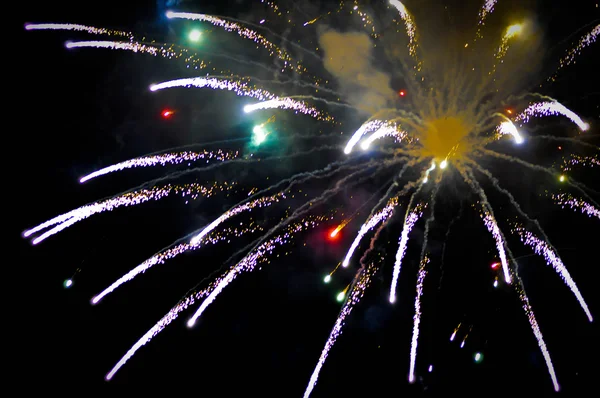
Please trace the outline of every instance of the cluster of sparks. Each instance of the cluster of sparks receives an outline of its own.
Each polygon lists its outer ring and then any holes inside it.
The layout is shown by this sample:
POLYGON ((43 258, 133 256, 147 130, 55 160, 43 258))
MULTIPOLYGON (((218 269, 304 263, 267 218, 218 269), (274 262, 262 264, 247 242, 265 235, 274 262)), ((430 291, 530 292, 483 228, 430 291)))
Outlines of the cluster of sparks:
POLYGON ((574 210, 578 210, 582 213, 587 215, 591 217, 595 217, 600 219, 600 210, 589 203, 579 198, 577 198, 570 194, 560 193, 562 194, 553 194, 552 199, 559 205, 563 208, 567 206, 574 210))
MULTIPOLYGON (((582 37, 581 37, 579 41, 573 48, 569 50, 565 56, 560 59, 559 63, 559 67, 557 71, 575 62, 577 56, 581 54, 582 50, 594 43, 600 33, 600 24, 598 24, 588 33, 582 37)), ((549 78, 554 81, 556 78, 556 74, 549 78)))
POLYGON ((568 158, 564 158, 561 167, 562 171, 567 171, 571 170, 574 166, 587 167, 591 168, 600 166, 600 160, 597 155, 593 156, 583 156, 575 154, 571 154, 568 158))
MULTIPOLYGON (((267 262, 278 247, 287 245, 297 234, 329 221, 331 217, 309 213, 335 195, 384 169, 405 163, 395 181, 400 180, 407 169, 416 170, 419 176, 403 185, 394 182, 370 212, 338 265, 348 268, 366 236, 375 232, 370 245, 359 260, 360 266, 352 281, 339 296, 343 304, 303 396, 308 398, 316 386, 317 380, 331 349, 342 332, 345 321, 362 297, 379 265, 368 258, 382 229, 392 218, 404 197, 409 199, 396 253, 388 301, 395 303, 398 279, 411 231, 428 209, 417 280, 409 369, 409 382, 415 382, 417 369, 417 352, 426 266, 433 261, 427 251, 427 233, 430 223, 434 221, 435 198, 441 186, 444 173, 456 172, 479 198, 480 213, 484 226, 494 239, 506 284, 515 288, 544 358, 555 390, 559 387, 550 356, 502 231, 478 177, 490 182, 496 190, 505 195, 522 215, 526 216, 510 193, 501 187, 493 175, 478 163, 479 158, 488 156, 552 175, 551 170, 485 147, 509 136, 517 145, 526 141, 520 131, 533 117, 564 116, 577 126, 581 134, 592 128, 581 117, 554 99, 536 94, 545 100, 523 106, 522 111, 510 119, 502 113, 503 103, 488 100, 479 92, 469 92, 471 85, 439 79, 436 83, 444 87, 431 94, 432 88, 418 86, 424 80, 414 77, 414 103, 401 110, 391 107, 376 112, 358 127, 343 146, 343 159, 332 163, 324 169, 297 174, 272 186, 252 189, 246 197, 190 237, 187 242, 178 242, 158 252, 124 275, 92 299, 94 305, 124 283, 180 254, 245 234, 260 232, 260 236, 239 261, 204 288, 187 295, 137 341, 106 376, 109 380, 137 351, 177 318, 181 312, 200 302, 187 324, 191 327, 223 290, 242 273, 254 270, 259 263, 267 262), (266 228, 254 222, 247 222, 240 228, 226 227, 228 220, 257 208, 274 206, 286 198, 292 186, 338 175, 345 175, 334 186, 283 217, 274 227, 266 228), (348 163, 361 157, 352 153, 358 143, 367 154, 376 141, 380 144, 381 160, 369 160, 352 166, 348 163), (460 112, 453 96, 461 96, 461 89, 473 95, 472 103, 460 112), (384 137, 394 137, 392 146, 384 137)), ((250 26, 264 27, 267 18, 254 23, 212 15, 169 11, 166 17, 206 23, 251 41, 278 60, 279 73, 295 73, 297 87, 336 95, 336 100, 305 94, 280 96, 256 83, 259 79, 231 74, 197 76, 165 81, 149 86, 152 92, 179 87, 206 88, 229 92, 260 101, 242 107, 245 114, 266 110, 286 110, 309 116, 321 122, 331 122, 335 119, 316 103, 352 106, 338 101, 342 94, 321 84, 324 79, 305 81, 307 69, 293 57, 292 47, 319 57, 321 56, 265 28, 262 35, 250 26), (266 37, 282 39, 281 48, 266 37)), ((51 219, 24 232, 24 237, 36 236, 32 242, 36 244, 92 215, 163 198, 174 192, 193 199, 200 195, 206 197, 233 189, 236 183, 215 183, 207 186, 198 184, 168 185, 129 191, 76 209, 51 219)), ((188 50, 171 45, 159 45, 137 41, 131 33, 73 24, 27 24, 26 30, 75 30, 92 34, 125 37, 128 41, 90 41, 68 42, 67 48, 95 47, 126 50, 177 59, 188 50)), ((107 174, 137 167, 217 161, 230 164, 238 160, 239 152, 220 151, 210 151, 151 154, 109 166, 82 177, 82 183, 107 174)), ((510 230, 553 267, 576 297, 590 322, 592 315, 578 288, 543 232, 540 238, 518 224, 510 230)), ((408 56, 417 71, 428 71, 427 54, 420 44, 416 21, 401 1, 389 0, 387 10, 403 28, 400 33, 408 39, 408 56)), ((563 207, 568 206, 592 217, 600 218, 597 204, 587 195, 585 201, 566 193, 552 195, 553 201, 563 207)), ((488 76, 497 73, 496 64, 502 62, 509 49, 509 43, 523 33, 523 23, 507 27, 492 53, 495 59, 488 76)), ((359 16, 371 39, 379 40, 375 20, 354 1, 350 4, 341 1, 338 12, 348 7, 359 16)), ((587 34, 560 61, 560 69, 574 63, 575 57, 595 41, 600 25, 587 34)), ((481 38, 486 19, 495 9, 497 0, 486 0, 479 11, 476 38, 481 38)), ((574 165, 598 166, 597 156, 581 157, 574 155, 563 166, 564 172, 574 165)), ((276 2, 261 0, 269 8, 270 18, 288 20, 290 12, 283 12, 276 2)), ((332 238, 349 225, 351 218, 344 219, 330 234, 332 238)), ((299 26, 307 29, 333 12, 327 12, 299 26)), ((567 186, 584 191, 581 184, 567 181, 567 186)), ((204 68, 209 64, 194 57, 197 66, 204 68)), ((244 164, 256 164, 260 159, 244 160, 244 164)), ((460 324, 449 339, 454 340, 460 324)), ((324 279, 328 283, 335 270, 324 279)), ((494 84, 495 78, 485 83, 494 84)))

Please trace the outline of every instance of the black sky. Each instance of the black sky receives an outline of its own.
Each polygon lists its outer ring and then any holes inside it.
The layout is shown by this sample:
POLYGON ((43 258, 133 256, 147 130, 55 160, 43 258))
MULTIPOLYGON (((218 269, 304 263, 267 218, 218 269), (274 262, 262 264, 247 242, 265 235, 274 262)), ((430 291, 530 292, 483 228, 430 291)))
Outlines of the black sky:
MULTIPOLYGON (((95 307, 88 300, 118 277, 165 246, 205 224, 230 205, 213 198, 186 206, 179 197, 95 216, 33 247, 21 238, 10 266, 19 271, 12 306, 19 310, 15 321, 6 319, 6 325, 17 331, 15 366, 12 370, 22 389, 78 396, 170 393, 174 395, 233 396, 239 395, 301 397, 340 308, 334 297, 352 278, 351 271, 344 272, 329 286, 321 281, 339 260, 354 237, 350 228, 345 229, 339 242, 328 242, 324 236, 335 221, 306 234, 307 247, 239 278, 218 298, 192 330, 185 327, 186 313, 135 355, 109 384, 102 378, 131 345, 173 306, 186 291, 218 269, 238 245, 209 248, 176 258, 129 283, 95 307), (61 282, 75 274, 74 287, 64 290, 61 282)), ((21 78, 18 128, 12 129, 17 145, 7 150, 17 152, 15 203, 6 212, 18 211, 18 226, 9 233, 16 236, 29 227, 74 208, 124 190, 161 175, 164 170, 132 170, 84 185, 77 183, 78 177, 95 169, 147 153, 192 143, 244 137, 253 125, 241 113, 239 99, 217 99, 219 92, 149 94, 148 84, 177 77, 183 71, 176 63, 139 54, 100 50, 68 51, 62 43, 86 34, 68 32, 24 32, 22 23, 17 32, 20 52, 16 67, 21 78), (177 111, 172 119, 163 120, 159 113, 166 107, 177 111)), ((419 382, 409 386, 407 380, 418 252, 424 225, 419 226, 399 283, 400 299, 392 307, 386 299, 400 226, 390 227, 383 235, 393 243, 383 249, 390 259, 376 276, 363 301, 355 309, 321 373, 313 397, 520 394, 556 397, 541 354, 514 291, 507 288, 493 289, 490 264, 495 258, 493 242, 468 204, 474 198, 449 194, 440 199, 439 225, 430 232, 431 250, 440 255, 449 223, 461 208, 465 217, 453 225, 447 241, 443 268, 435 261, 426 282, 417 367, 419 382), (464 349, 447 340, 458 322, 473 327, 464 349), (480 350, 485 361, 476 365, 471 356, 480 350)), ((574 297, 553 270, 540 259, 531 256, 520 259, 520 271, 549 348, 564 395, 575 396, 594 391, 597 371, 597 328, 588 322, 574 297)), ((540 220, 594 313, 598 316, 598 224, 569 210, 558 211, 536 206, 537 193, 559 186, 507 168, 499 172, 533 216, 540 220)), ((22 22, 71 22, 150 33, 177 41, 185 24, 170 24, 157 12, 165 5, 141 0, 126 8, 112 0, 104 3, 58 2, 50 4, 38 2, 24 10, 22 22)), ((587 55, 551 91, 588 120, 599 123, 598 86, 593 57, 587 55)), ((551 40, 558 41, 598 17, 597 8, 541 2, 535 6, 551 40)), ((246 1, 211 4, 187 2, 180 7, 199 12, 235 16, 252 8, 246 1)), ((355 192, 348 205, 357 207, 378 188, 377 181, 355 192)), ((586 183, 597 186, 597 171, 579 175, 586 183)), ((247 173, 250 180, 263 178, 270 170, 259 170, 247 173)), ((515 248, 516 257, 531 253, 527 248, 515 248)), ((552 157, 557 148, 537 148, 552 157)), ((282 163, 273 175, 295 165, 282 163)), ((309 129, 310 122, 299 122, 298 128, 309 129)))

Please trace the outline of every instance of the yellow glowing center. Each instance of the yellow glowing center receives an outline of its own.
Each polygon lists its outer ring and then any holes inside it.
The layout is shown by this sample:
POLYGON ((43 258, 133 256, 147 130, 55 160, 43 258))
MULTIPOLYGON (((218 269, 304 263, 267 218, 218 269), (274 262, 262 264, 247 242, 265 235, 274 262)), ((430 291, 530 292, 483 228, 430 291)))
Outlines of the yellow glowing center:
POLYGON ((508 27, 505 34, 505 38, 510 38, 522 32, 522 25, 520 24, 515 24, 508 27))
POLYGON ((458 158, 469 151, 470 146, 467 137, 472 128, 463 119, 458 117, 448 117, 431 120, 426 122, 421 135, 422 155, 425 157, 433 157, 441 161, 448 158, 458 158))

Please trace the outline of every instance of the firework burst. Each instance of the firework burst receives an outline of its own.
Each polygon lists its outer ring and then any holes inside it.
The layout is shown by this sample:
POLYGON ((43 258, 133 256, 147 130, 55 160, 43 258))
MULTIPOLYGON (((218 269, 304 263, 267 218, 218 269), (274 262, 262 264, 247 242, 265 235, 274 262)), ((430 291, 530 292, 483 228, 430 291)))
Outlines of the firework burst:
MULTIPOLYGON (((166 16, 176 25, 178 20, 194 21, 237 37, 262 55, 255 60, 232 54, 220 56, 235 64, 235 72, 208 73, 148 84, 149 90, 159 95, 165 90, 186 88, 211 90, 245 98, 244 114, 258 114, 266 111, 308 118, 319 129, 330 128, 332 135, 292 132, 290 136, 311 142, 309 149, 299 149, 281 157, 291 161, 301 157, 314 158, 323 151, 335 151, 335 158, 323 168, 307 170, 282 178, 272 185, 248 187, 243 198, 181 242, 167 246, 102 290, 91 300, 94 305, 132 279, 182 253, 195 250, 242 235, 254 235, 251 245, 236 248, 226 271, 212 281, 187 294, 117 362, 106 376, 109 380, 143 346, 188 308, 199 303, 187 323, 190 328, 233 280, 269 260, 277 250, 310 229, 337 219, 338 226, 330 235, 332 239, 343 229, 348 230, 358 213, 347 217, 335 199, 350 189, 385 174, 391 176, 340 261, 342 268, 358 268, 352 281, 340 295, 343 305, 306 388, 305 398, 314 390, 321 370, 347 318, 363 296, 373 276, 385 262, 393 266, 388 300, 394 304, 411 231, 419 221, 425 224, 418 271, 409 364, 409 383, 416 380, 421 313, 428 310, 421 301, 429 268, 437 261, 428 249, 428 228, 435 223, 436 199, 451 181, 463 181, 485 228, 494 241, 505 285, 515 288, 540 349, 555 391, 559 390, 558 378, 506 237, 513 234, 551 265, 574 295, 590 322, 593 318, 584 297, 538 222, 531 218, 487 166, 492 160, 563 182, 562 189, 548 195, 556 205, 600 219, 595 191, 563 174, 577 166, 598 166, 598 148, 581 140, 596 127, 549 95, 522 89, 533 77, 519 74, 519 67, 528 57, 536 58, 532 21, 524 21, 495 30, 491 18, 502 3, 487 0, 473 12, 472 31, 452 35, 443 49, 427 40, 429 25, 419 26, 419 19, 401 1, 391 0, 366 8, 357 1, 340 1, 334 8, 310 18, 282 10, 291 4, 263 1, 265 18, 249 21, 198 13, 169 11, 166 16), (589 153, 569 153, 559 170, 510 155, 510 148, 527 146, 530 139, 566 142, 589 153), (400 235, 396 238, 395 259, 373 255, 380 234, 404 204, 406 208, 400 235), (542 135, 530 127, 541 119, 565 119, 575 127, 569 137, 542 135), (237 229, 229 222, 260 207, 278 215, 260 224, 244 222, 237 229), (493 209, 491 193, 508 200, 519 220, 518 224, 493 209), (302 188, 319 180, 327 182, 329 187, 314 197, 301 196, 302 188), (282 33, 282 26, 319 43, 311 47, 282 33), (358 22, 364 31, 342 33, 331 28, 342 21, 352 26, 358 22), (407 89, 400 92, 392 85, 389 68, 407 89), (321 145, 319 139, 335 139, 335 144, 321 145), (370 243, 365 250, 364 241, 370 235, 370 243)), ((243 181, 159 185, 156 179, 129 191, 79 207, 26 230, 22 235, 36 244, 93 215, 162 198, 174 192, 190 198, 214 196, 239 189, 243 181)), ((161 180, 227 167, 236 168, 257 167, 278 156, 206 150, 153 153, 105 167, 80 178, 80 183, 132 168, 187 164, 189 169, 168 174, 161 180)), ((27 31, 62 30, 112 37, 108 40, 68 41, 67 49, 124 50, 183 62, 191 70, 205 69, 212 63, 182 45, 140 40, 133 33, 68 23, 26 24, 27 31)), ((592 26, 559 59, 559 69, 545 72, 551 82, 591 49, 598 35, 599 26, 592 26)), ((264 130, 278 125, 279 115, 260 125, 261 143, 270 135, 264 130)), ((338 266, 325 279, 330 280, 338 266)))

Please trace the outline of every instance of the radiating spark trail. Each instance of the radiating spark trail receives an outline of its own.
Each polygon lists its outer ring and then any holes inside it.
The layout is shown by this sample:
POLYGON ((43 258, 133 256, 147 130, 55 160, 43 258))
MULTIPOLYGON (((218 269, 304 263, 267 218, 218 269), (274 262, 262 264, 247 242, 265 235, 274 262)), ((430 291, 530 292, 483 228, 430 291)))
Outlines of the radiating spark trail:
POLYGON ((481 26, 485 24, 485 21, 488 15, 493 12, 495 6, 497 2, 497 0, 485 0, 485 1, 479 12, 478 17, 478 25, 481 26))
MULTIPOLYGON (((395 197, 390 199, 385 207, 377 213, 370 215, 368 219, 361 227, 342 263, 342 267, 348 267, 350 259, 364 236, 372 229, 381 222, 389 218, 393 213, 394 208, 397 206, 398 198, 406 193, 410 189, 413 187, 414 183, 408 183, 403 188, 395 197)), ((401 176, 411 163, 406 163, 400 172, 400 176, 401 176)))
MULTIPOLYGON (((189 294, 176 305, 135 343, 117 363, 105 377, 106 380, 111 380, 118 371, 140 348, 146 344, 163 330, 167 326, 177 318, 179 314, 190 306, 194 305, 196 301, 210 294, 220 282, 224 280, 230 271, 228 271, 210 283, 208 287, 202 290, 189 294)), ((287 243, 282 238, 288 235, 288 239, 292 237, 291 234, 317 226, 318 222, 311 219, 307 219, 289 226, 286 233, 272 239, 273 242, 278 242, 281 244, 287 243)))
POLYGON ((154 56, 160 56, 169 59, 178 59, 184 57, 188 65, 193 65, 197 69, 203 69, 207 67, 208 63, 200 59, 194 59, 193 55, 186 56, 187 49, 175 49, 173 45, 164 45, 150 44, 134 41, 127 42, 107 41, 78 41, 74 42, 68 42, 64 45, 69 49, 80 48, 102 48, 114 50, 120 50, 131 51, 135 53, 143 53, 154 56))
POLYGON ((284 61, 284 67, 289 68, 293 70, 295 67, 291 65, 292 59, 288 53, 282 50, 277 46, 262 35, 238 23, 225 20, 216 16, 204 14, 167 11, 166 16, 171 19, 176 18, 201 21, 206 22, 230 32, 235 32, 241 37, 252 41, 269 51, 270 56, 275 55, 284 61))
POLYGON ((327 340, 316 366, 312 374, 304 394, 302 398, 308 398, 315 387, 319 376, 320 371, 327 358, 329 352, 342 332, 345 320, 350 314, 355 306, 363 296, 366 289, 370 283, 373 275, 377 268, 372 264, 365 268, 361 268, 358 272, 349 294, 339 314, 327 340))
POLYGON ((92 34, 114 36, 120 36, 130 38, 128 39, 133 40, 133 34, 130 32, 126 32, 122 31, 103 28, 99 28, 85 25, 78 24, 64 23, 29 23, 25 25, 25 30, 62 30, 83 31, 92 34))
MULTIPOLYGON (((264 101, 262 106, 266 109, 275 107, 290 108, 321 120, 332 120, 331 116, 325 116, 319 111, 314 108, 309 106, 302 102, 294 100, 290 98, 280 98, 265 90, 251 88, 245 82, 232 80, 228 78, 209 77, 186 78, 168 81, 152 85, 149 90, 154 91, 170 88, 179 87, 185 87, 210 88, 216 90, 224 90, 233 91, 236 95, 255 98, 264 101)), ((248 105, 245 109, 246 112, 262 108, 260 103, 255 105, 248 105)))
POLYGON ((175 306, 137 341, 105 376, 105 380, 109 381, 141 347, 148 343, 166 327, 178 317, 179 313, 183 311, 200 299, 208 294, 213 289, 209 288, 202 290, 191 295, 181 301, 175 306))
MULTIPOLYGON (((235 207, 221 215, 192 238, 188 244, 180 244, 174 247, 157 253, 140 264, 121 277, 92 299, 92 304, 96 304, 106 296, 112 292, 124 283, 130 281, 138 275, 145 272, 153 266, 157 264, 162 264, 165 260, 170 259, 186 251, 195 250, 201 246, 201 242, 218 226, 230 218, 242 212, 254 209, 255 208, 269 206, 285 197, 282 193, 268 197, 263 197, 243 204, 235 207)), ((213 243, 214 239, 208 239, 213 243)))
POLYGON ((553 115, 562 115, 566 117, 576 124, 581 131, 585 131, 589 129, 590 125, 586 123, 576 114, 557 101, 547 101, 545 102, 541 102, 535 103, 527 107, 522 113, 517 116, 516 121, 527 123, 532 116, 543 117, 553 115))
MULTIPOLYGON (((399 197, 405 194, 410 189, 413 187, 413 183, 409 183, 394 197, 390 199, 385 207, 377 213, 371 215, 365 223, 361 227, 351 246, 346 255, 341 265, 346 268, 349 264, 350 259, 364 236, 371 230, 381 222, 387 220, 393 213, 394 208, 397 206, 399 197)), ((407 167, 406 164, 401 171, 401 175, 407 167)))
POLYGON ((484 209, 483 212, 484 216, 482 216, 485 225, 488 230, 494 238, 503 269, 504 277, 506 283, 511 284, 511 278, 508 263, 506 256, 505 249, 505 243, 501 232, 494 217, 488 211, 484 209))
POLYGON ((254 104, 250 105, 246 105, 244 108, 244 112, 249 113, 258 110, 279 108, 277 109, 292 109, 298 112, 309 115, 318 119, 321 114, 316 108, 308 106, 306 103, 295 100, 291 98, 278 98, 269 100, 254 104))
POLYGON ((207 197, 212 195, 217 191, 225 191, 233 188, 235 184, 229 184, 219 185, 216 183, 211 186, 204 186, 199 184, 169 185, 124 193, 108 199, 83 206, 58 216, 24 232, 23 236, 27 237, 50 226, 58 224, 58 225, 34 239, 31 243, 36 244, 78 222, 95 214, 113 210, 119 207, 136 205, 153 200, 159 200, 173 193, 189 196, 194 199, 199 195, 207 197))
POLYGON ((257 207, 269 206, 280 199, 285 197, 284 193, 280 193, 269 197, 263 197, 234 207, 221 215, 190 240, 190 245, 198 245, 202 239, 218 226, 226 220, 238 214, 247 210, 251 210, 257 207))
MULTIPOLYGON (((497 152, 483 149, 481 153, 500 159, 519 164, 532 170, 543 172, 555 178, 556 177, 556 173, 549 169, 521 160, 521 159, 502 154, 497 152)), ((586 191, 587 187, 579 183, 569 179, 566 183, 575 188, 588 200, 596 206, 600 207, 596 201, 588 195, 586 191)), ((491 179, 497 188, 512 198, 512 195, 507 191, 503 189, 498 185, 498 181, 489 171, 482 168, 476 163, 472 165, 491 179)), ((513 204, 517 204, 515 200, 513 204)))
POLYGON ((560 193, 562 194, 553 194, 552 199, 559 205, 563 208, 566 206, 568 206, 575 210, 580 210, 584 214, 586 214, 591 217, 595 217, 600 219, 600 210, 596 208, 590 204, 580 199, 574 197, 570 194, 560 193))
MULTIPOLYGON (((497 180, 486 170, 474 164, 479 170, 488 176, 496 188, 503 193, 508 196, 511 203, 519 213, 528 220, 535 224, 545 241, 542 241, 530 232, 519 226, 515 227, 514 232, 519 234, 522 242, 532 247, 537 254, 544 256, 547 262, 552 265, 555 270, 568 286, 575 295, 580 303, 589 320, 592 321, 591 314, 576 285, 570 276, 564 265, 556 253, 556 250, 547 242, 549 241, 538 221, 530 218, 521 208, 514 198, 511 193, 500 187, 497 180)), ((548 355, 547 362, 552 375, 553 371, 548 355)), ((522 285, 520 288, 523 289, 522 285)))
POLYGON ((206 159, 207 164, 210 160, 225 161, 236 158, 239 154, 238 152, 210 151, 205 150, 201 152, 185 152, 167 153, 156 155, 139 157, 112 165, 101 169, 80 178, 79 182, 83 183, 97 177, 108 174, 113 172, 131 168, 142 167, 149 167, 159 165, 164 166, 167 164, 180 164, 184 162, 194 162, 206 159))
POLYGON ((583 36, 579 41, 576 46, 569 50, 565 56, 559 60, 559 66, 555 74, 548 79, 549 80, 555 81, 558 73, 561 69, 573 63, 578 55, 582 52, 582 50, 595 42, 597 38, 600 33, 600 23, 592 29, 592 31, 583 36))
POLYGON ((522 32, 523 26, 520 24, 515 24, 508 27, 505 32, 502 38, 500 47, 498 49, 494 57, 500 60, 505 56, 509 46, 508 44, 510 39, 511 39, 517 35, 522 32))
POLYGON ((516 277, 519 286, 518 291, 519 297, 522 303, 522 307, 524 310, 537 341, 546 363, 554 388, 558 392, 560 388, 551 359, 549 352, 543 338, 542 334, 527 296, 524 289, 521 279, 517 276, 516 277))
POLYGON ((401 140, 407 136, 407 132, 398 130, 395 125, 385 126, 381 127, 373 133, 366 139, 361 143, 361 147, 364 151, 368 149, 372 142, 383 137, 389 136, 396 137, 397 142, 401 140))
POLYGON ((419 204, 413 209, 408 208, 403 227, 399 241, 399 246, 396 254, 390 291, 389 302, 394 303, 396 299, 397 282, 399 277, 402 261, 405 255, 410 232, 423 213, 422 209, 425 205, 419 204))
POLYGON ((372 18, 365 12, 361 10, 358 0, 353 1, 354 6, 352 7, 352 11, 357 13, 363 23, 363 27, 366 31, 370 31, 369 35, 375 39, 381 37, 376 31, 372 18))
POLYGON ((255 98, 262 100, 275 98, 275 95, 261 89, 254 89, 249 87, 247 83, 240 80, 238 81, 231 80, 231 78, 222 78, 207 76, 209 77, 201 77, 177 79, 156 84, 150 86, 150 91, 156 91, 169 88, 180 87, 185 87, 210 88, 216 90, 225 90, 234 91, 236 95, 255 98))
POLYGON ((415 381, 415 374, 416 354, 418 341, 420 321, 421 319, 421 299, 423 292, 424 281, 426 274, 426 266, 430 261, 427 255, 425 255, 420 262, 420 267, 418 272, 415 305, 415 313, 413 319, 414 321, 410 355, 409 382, 412 383, 415 381))
POLYGON ((412 17, 405 7, 400 1, 396 0, 389 0, 389 4, 395 7, 399 13, 401 18, 404 22, 406 28, 406 32, 409 38, 409 44, 408 46, 410 55, 416 58, 416 51, 417 47, 416 40, 416 27, 414 21, 412 17))
POLYGON ((362 136, 370 132, 375 131, 385 126, 387 122, 382 120, 372 120, 365 123, 355 132, 346 145, 344 151, 347 155, 352 151, 353 147, 359 142, 362 136))
POLYGON ((237 276, 244 272, 250 272, 254 269, 258 262, 266 256, 272 253, 277 246, 287 244, 291 239, 293 234, 300 231, 305 228, 304 224, 300 223, 294 225, 290 225, 285 233, 269 239, 259 245, 249 253, 226 273, 215 286, 215 287, 193 315, 187 322, 188 327, 192 327, 208 306, 212 303, 225 287, 231 283, 237 276))
POLYGON ((498 125, 497 130, 499 137, 506 135, 510 135, 514 137, 516 144, 520 144, 524 142, 524 140, 514 124, 510 120, 506 120, 498 125))
POLYGON ((558 255, 548 244, 537 237, 532 233, 526 230, 521 226, 516 227, 514 232, 518 234, 522 242, 532 248, 536 254, 543 256, 549 266, 551 265, 567 285, 576 297, 580 305, 586 314, 590 322, 594 321, 592 315, 587 305, 576 284, 572 278, 558 255))
POLYGON ((378 224, 389 217, 390 217, 393 212, 395 205, 387 205, 386 207, 372 216, 366 223, 362 225, 358 233, 350 247, 342 263, 342 267, 348 267, 350 259, 364 236, 365 235, 378 224))
POLYGON ((510 284, 512 280, 509 265, 506 254, 506 241, 496 221, 492 207, 485 192, 476 179, 471 169, 465 166, 464 168, 459 168, 459 171, 464 180, 479 197, 480 197, 482 210, 481 216, 487 229, 492 235, 495 241, 498 254, 501 260, 504 275, 504 279, 507 284, 510 284))

